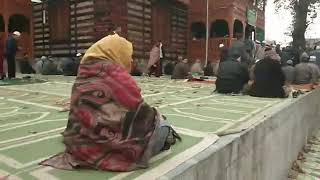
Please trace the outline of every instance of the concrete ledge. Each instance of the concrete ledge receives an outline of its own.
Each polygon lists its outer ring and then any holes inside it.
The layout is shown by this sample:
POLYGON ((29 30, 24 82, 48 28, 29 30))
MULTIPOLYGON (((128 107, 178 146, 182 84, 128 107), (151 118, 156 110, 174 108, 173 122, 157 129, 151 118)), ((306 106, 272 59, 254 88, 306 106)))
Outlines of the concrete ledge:
POLYGON ((288 99, 281 103, 261 113, 253 118, 257 123, 242 133, 221 137, 217 143, 196 156, 160 178, 162 180, 166 179, 189 180, 278 180, 287 179, 289 169, 306 142, 307 138, 317 129, 320 127, 320 89, 296 99, 288 99))

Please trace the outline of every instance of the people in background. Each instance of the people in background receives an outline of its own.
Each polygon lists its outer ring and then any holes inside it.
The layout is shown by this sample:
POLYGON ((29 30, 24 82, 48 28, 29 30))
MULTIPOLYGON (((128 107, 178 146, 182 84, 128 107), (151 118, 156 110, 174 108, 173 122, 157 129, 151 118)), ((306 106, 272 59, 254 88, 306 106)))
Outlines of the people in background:
POLYGON ((3 80, 5 78, 4 67, 4 53, 5 51, 3 35, 1 33, 0 36, 0 80, 3 80))
POLYGON ((216 76, 218 75, 218 72, 220 63, 221 63, 227 60, 229 56, 229 48, 226 47, 222 44, 220 44, 219 47, 220 53, 220 57, 219 62, 215 63, 212 63, 213 69, 213 75, 216 76))
POLYGON ((207 64, 206 66, 205 64, 204 71, 204 75, 207 76, 214 76, 215 74, 215 70, 217 69, 216 66, 218 64, 215 64, 209 60, 207 64))
POLYGON ((309 58, 308 54, 304 52, 301 56, 300 59, 300 64, 296 65, 295 68, 295 79, 294 84, 299 84, 297 85, 305 84, 316 83, 318 80, 318 75, 310 65, 309 62, 309 58))
POLYGON ((175 64, 177 64, 173 61, 169 61, 165 64, 164 69, 164 74, 167 75, 172 75, 172 74, 174 70, 175 64))
MULTIPOLYGON (((232 46, 230 48, 228 54, 229 57, 233 57, 240 54, 241 58, 241 63, 242 63, 248 66, 250 65, 252 60, 249 53, 247 51, 247 47, 246 45, 240 37, 238 37, 238 40, 234 42, 232 46)), ((240 36, 239 34, 238 36, 240 36)))
POLYGON ((191 70, 190 70, 192 75, 204 75, 204 70, 203 72, 202 64, 200 59, 196 59, 195 63, 191 66, 191 70))
POLYGON ((141 168, 147 168, 149 160, 154 156, 167 149, 175 143, 176 139, 181 139, 178 135, 168 124, 158 110, 148 105, 143 99, 141 95, 140 90, 133 78, 129 74, 131 69, 133 49, 132 44, 125 39, 115 34, 106 37, 97 42, 88 49, 82 59, 77 77, 73 86, 72 91, 69 117, 66 129, 63 133, 63 141, 66 147, 65 151, 41 163, 43 165, 69 170, 82 168, 106 171, 122 172, 131 171, 141 168))
POLYGON ((162 76, 163 70, 163 63, 165 59, 165 49, 163 44, 162 41, 159 41, 160 55, 160 68, 161 72, 160 70, 160 76, 162 76))
POLYGON ((132 69, 130 74, 133 76, 142 76, 143 74, 143 72, 140 68, 138 64, 137 60, 133 60, 132 64, 132 68, 130 69, 132 69))
POLYGON ((265 55, 265 41, 264 41, 260 44, 262 45, 257 46, 255 57, 255 61, 258 61, 264 59, 265 55))
POLYGON ((275 49, 277 54, 281 57, 282 56, 282 52, 280 44, 277 44, 275 49))
POLYGON ((288 85, 289 85, 293 83, 295 78, 295 68, 293 66, 293 62, 292 60, 288 60, 285 65, 282 66, 282 70, 285 76, 287 86, 288 85))
POLYGON ((177 60, 168 62, 165 66, 164 68, 164 72, 166 75, 170 75, 172 76, 174 69, 176 65, 177 64, 183 60, 183 56, 179 55, 177 58, 177 60))
POLYGON ((157 77, 160 77, 162 73, 161 72, 162 70, 160 60, 160 43, 156 43, 153 47, 151 51, 150 50, 150 55, 148 63, 147 68, 149 72, 148 73, 149 76, 154 75, 157 77))
POLYGON ((46 57, 44 55, 41 59, 42 63, 42 66, 40 71, 42 75, 57 75, 59 74, 58 69, 58 65, 55 60, 51 57, 46 57))
POLYGON ((281 68, 280 60, 282 59, 280 57, 274 50, 270 49, 265 52, 265 58, 257 62, 255 66, 254 73, 254 78, 253 83, 249 91, 250 95, 255 97, 278 98, 284 98, 288 96, 289 92, 285 91, 285 76, 281 68))
POLYGON ((313 74, 315 74, 316 78, 316 82, 314 83, 317 83, 320 77, 320 71, 319 67, 316 63, 316 56, 310 56, 309 59, 309 65, 312 69, 313 70, 313 74))
POLYGON ((220 46, 220 58, 219 62, 223 62, 227 60, 228 58, 229 48, 226 47, 222 44, 220 44, 219 48, 220 46))
POLYGON ((62 61, 62 74, 65 76, 76 76, 78 72, 78 70, 82 56, 82 54, 81 53, 77 53, 76 56, 77 57, 65 59, 63 63, 62 61))
POLYGON ((16 59, 15 61, 16 54, 18 50, 18 40, 20 39, 21 35, 21 33, 17 31, 16 31, 9 35, 9 36, 6 43, 6 56, 8 68, 8 77, 9 79, 17 77, 16 76, 16 59))
POLYGON ((191 74, 190 72, 190 68, 188 64, 188 59, 183 59, 183 60, 177 63, 174 69, 173 73, 171 77, 173 79, 188 79, 191 74))
POLYGON ((219 64, 219 68, 217 76, 216 85, 216 90, 219 94, 220 93, 226 94, 233 93, 237 94, 241 92, 245 84, 247 84, 249 80, 249 74, 247 66, 241 63, 241 52, 237 50, 238 54, 235 52, 230 56, 228 60, 224 61, 219 64))
POLYGON ((19 62, 20 72, 23 74, 34 74, 35 72, 35 70, 33 69, 31 64, 30 63, 29 57, 27 53, 24 53, 22 58, 21 58, 19 62))

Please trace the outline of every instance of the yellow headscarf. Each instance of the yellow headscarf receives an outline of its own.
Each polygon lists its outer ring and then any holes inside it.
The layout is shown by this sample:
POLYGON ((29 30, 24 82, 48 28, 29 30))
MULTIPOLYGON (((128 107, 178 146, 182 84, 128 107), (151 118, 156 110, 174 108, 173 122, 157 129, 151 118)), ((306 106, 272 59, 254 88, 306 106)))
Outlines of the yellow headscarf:
POLYGON ((93 60, 97 60, 97 59, 101 60, 112 61, 120 65, 126 69, 130 72, 131 70, 132 56, 133 52, 133 48, 132 43, 131 43, 124 38, 120 37, 120 36, 116 34, 114 35, 110 35, 100 40, 91 46, 86 52, 84 56, 81 61, 82 64, 88 61, 93 60))

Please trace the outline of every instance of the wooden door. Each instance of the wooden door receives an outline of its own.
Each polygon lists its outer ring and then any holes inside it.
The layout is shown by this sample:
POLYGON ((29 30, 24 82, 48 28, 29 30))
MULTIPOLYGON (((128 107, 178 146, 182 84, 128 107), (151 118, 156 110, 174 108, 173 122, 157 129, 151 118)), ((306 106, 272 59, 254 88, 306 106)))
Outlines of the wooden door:
POLYGON ((152 36, 153 44, 159 41, 162 41, 164 45, 165 44, 169 44, 170 42, 171 25, 170 16, 170 1, 168 0, 157 0, 152 3, 152 36))

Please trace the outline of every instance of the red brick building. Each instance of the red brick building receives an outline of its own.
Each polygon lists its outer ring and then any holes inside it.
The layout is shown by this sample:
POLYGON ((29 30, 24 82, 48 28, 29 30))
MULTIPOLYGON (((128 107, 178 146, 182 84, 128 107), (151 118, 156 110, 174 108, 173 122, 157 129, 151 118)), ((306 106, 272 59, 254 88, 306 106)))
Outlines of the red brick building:
MULTIPOLYGON (((143 62, 148 59, 148 55, 152 44, 160 40, 163 42, 166 52, 166 59, 171 60, 176 59, 178 55, 183 55, 193 60, 197 58, 205 59, 206 19, 206 0, 46 0, 41 3, 32 3, 28 0, 0 0, 0 33, 7 33, 16 30, 23 32, 23 38, 21 42, 24 48, 23 52, 27 52, 31 55, 33 54, 37 57, 44 55, 48 55, 60 57, 71 56, 79 52, 82 53, 96 41, 110 32, 114 27, 119 26, 122 28, 124 36, 134 43, 134 58, 143 62)), ((261 40, 264 38, 264 4, 259 3, 262 0, 209 0, 209 60, 217 62, 219 55, 218 45, 222 43, 228 46, 234 41, 236 34, 243 34, 243 38, 252 34, 251 32, 255 32, 255 38, 261 40)))
MULTIPOLYGON (((209 61, 215 61, 219 60, 219 44, 223 43, 224 45, 229 46, 235 39, 237 34, 242 34, 242 38, 251 36, 252 32, 255 32, 255 39, 262 40, 264 39, 264 32, 265 22, 264 14, 265 4, 259 0, 209 0, 209 61)), ((207 19, 206 4, 206 0, 190 0, 188 22, 189 31, 188 38, 188 58, 193 59, 198 58, 205 59, 206 53, 206 25, 207 19)))
POLYGON ((187 45, 188 8, 186 0, 48 0, 43 3, 34 3, 33 8, 34 30, 35 28, 34 41, 35 55, 38 57, 43 55, 62 56, 68 56, 73 55, 79 52, 82 53, 95 42, 99 39, 103 37, 116 27, 120 26, 122 29, 122 35, 134 43, 134 58, 142 62, 148 59, 150 49, 154 43, 160 40, 162 41, 166 50, 166 57, 169 59, 174 59, 179 55, 186 55, 187 45))

